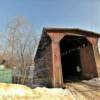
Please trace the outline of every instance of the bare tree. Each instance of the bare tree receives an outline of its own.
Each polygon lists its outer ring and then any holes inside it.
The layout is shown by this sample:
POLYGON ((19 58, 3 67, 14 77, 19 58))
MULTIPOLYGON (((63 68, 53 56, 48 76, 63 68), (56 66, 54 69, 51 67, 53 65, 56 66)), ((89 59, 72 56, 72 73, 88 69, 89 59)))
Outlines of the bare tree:
POLYGON ((24 67, 28 65, 28 64, 32 64, 33 59, 36 45, 37 45, 37 40, 36 35, 33 31, 32 26, 24 17, 19 17, 19 16, 15 18, 15 19, 8 23, 7 32, 8 30, 8 44, 7 51, 9 55, 9 59, 10 63, 13 62, 12 65, 12 66, 17 64, 17 66, 24 67))

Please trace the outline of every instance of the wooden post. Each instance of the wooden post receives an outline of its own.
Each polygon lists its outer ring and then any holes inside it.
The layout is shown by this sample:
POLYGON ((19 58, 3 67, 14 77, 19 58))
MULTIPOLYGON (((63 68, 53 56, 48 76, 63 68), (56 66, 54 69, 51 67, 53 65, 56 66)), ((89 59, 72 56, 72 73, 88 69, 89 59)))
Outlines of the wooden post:
POLYGON ((61 59, 60 50, 60 44, 59 43, 62 38, 63 38, 64 34, 54 33, 48 33, 52 41, 52 57, 53 67, 52 65, 53 73, 53 80, 52 81, 53 87, 62 87, 63 86, 63 82, 62 71, 61 59))
POLYGON ((59 43, 52 42, 52 53, 53 67, 53 83, 54 87, 62 87, 62 82, 63 84, 62 77, 62 72, 61 63, 61 59, 60 52, 59 43))

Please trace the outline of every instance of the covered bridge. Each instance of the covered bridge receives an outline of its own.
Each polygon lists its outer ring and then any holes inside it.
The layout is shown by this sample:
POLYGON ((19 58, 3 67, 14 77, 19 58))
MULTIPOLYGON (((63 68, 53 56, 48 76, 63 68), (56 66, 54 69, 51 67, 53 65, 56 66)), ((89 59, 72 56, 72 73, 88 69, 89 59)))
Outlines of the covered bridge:
POLYGON ((38 72, 37 77, 39 79, 43 79, 44 82, 43 83, 47 82, 48 85, 54 87, 62 87, 65 82, 69 80, 77 80, 88 79, 99 76, 100 60, 99 56, 98 47, 97 43, 100 36, 98 33, 95 33, 93 32, 80 29, 66 28, 44 28, 42 34, 37 51, 35 57, 34 61, 35 61, 36 70, 41 70, 36 72, 38 72))

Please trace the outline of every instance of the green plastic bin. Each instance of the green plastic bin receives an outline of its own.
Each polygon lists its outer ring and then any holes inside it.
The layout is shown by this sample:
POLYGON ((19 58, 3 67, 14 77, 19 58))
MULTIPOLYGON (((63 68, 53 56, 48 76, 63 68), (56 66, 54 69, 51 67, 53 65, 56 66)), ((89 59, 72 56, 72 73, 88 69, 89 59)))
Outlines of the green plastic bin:
POLYGON ((7 83, 12 83, 12 69, 0 69, 0 82, 7 83))

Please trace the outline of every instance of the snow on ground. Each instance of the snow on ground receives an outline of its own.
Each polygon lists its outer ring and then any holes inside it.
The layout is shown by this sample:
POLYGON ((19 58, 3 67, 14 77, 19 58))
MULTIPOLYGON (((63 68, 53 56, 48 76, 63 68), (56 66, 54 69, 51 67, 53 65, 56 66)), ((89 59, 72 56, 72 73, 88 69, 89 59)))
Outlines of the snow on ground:
POLYGON ((0 83, 0 100, 74 100, 72 99, 73 97, 70 92, 70 91, 66 89, 64 90, 65 89, 61 89, 59 88, 60 89, 54 88, 55 89, 50 89, 43 87, 45 88, 40 88, 38 87, 34 89, 32 89, 26 86, 17 84, 10 84, 4 83, 0 83))
POLYGON ((0 100, 100 100, 100 86, 91 85, 91 83, 95 84, 98 83, 98 84, 100 83, 98 79, 92 79, 94 80, 80 82, 72 83, 66 83, 65 86, 66 89, 58 88, 53 88, 39 87, 32 89, 28 87, 23 85, 15 84, 0 83, 0 100))

